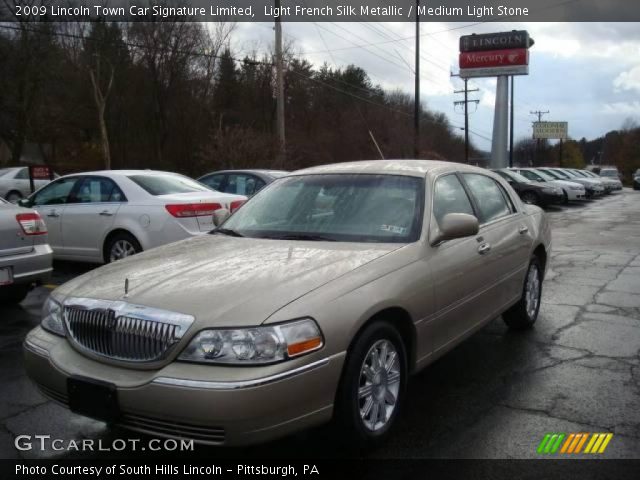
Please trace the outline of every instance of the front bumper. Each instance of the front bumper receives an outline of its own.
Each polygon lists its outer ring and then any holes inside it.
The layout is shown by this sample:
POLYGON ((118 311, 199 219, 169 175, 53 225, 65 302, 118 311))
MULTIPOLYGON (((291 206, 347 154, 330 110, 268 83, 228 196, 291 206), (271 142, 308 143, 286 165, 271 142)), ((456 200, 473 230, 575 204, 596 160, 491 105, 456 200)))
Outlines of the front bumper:
POLYGON ((583 188, 583 190, 577 190, 567 189, 565 191, 567 195, 568 200, 571 201, 585 200, 586 198, 586 192, 583 188))
POLYGON ((564 197, 563 193, 553 193, 553 194, 540 191, 541 200, 544 205, 555 204, 560 204, 564 203, 564 197))
POLYGON ((47 244, 42 245, 35 245, 32 251, 23 254, 4 257, 0 257, 0 267, 11 267, 13 275, 13 280, 15 284, 46 283, 49 279, 53 270, 52 265, 53 254, 51 247, 47 244))
POLYGON ((80 376, 111 383, 116 386, 119 407, 121 414, 115 424, 124 428, 160 437, 192 439, 200 443, 219 445, 243 445, 266 441, 298 430, 330 421, 333 413, 333 404, 345 356, 344 352, 324 357, 321 350, 310 355, 281 364, 261 367, 226 367, 174 362, 158 370, 133 370, 95 361, 80 354, 65 340, 38 327, 29 333, 24 342, 25 363, 27 372, 46 396, 68 407, 67 379, 72 376, 80 376))

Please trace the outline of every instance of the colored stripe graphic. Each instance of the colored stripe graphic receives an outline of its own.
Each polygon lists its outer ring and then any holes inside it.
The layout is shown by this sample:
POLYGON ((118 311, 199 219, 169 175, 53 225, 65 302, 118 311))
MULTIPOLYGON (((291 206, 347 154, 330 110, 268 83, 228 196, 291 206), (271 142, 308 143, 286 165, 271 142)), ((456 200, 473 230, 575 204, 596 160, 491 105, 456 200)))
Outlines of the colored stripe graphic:
POLYGON ((604 453, 613 436, 613 433, 546 433, 537 448, 537 454, 578 454, 582 453, 587 454, 600 454, 604 453))

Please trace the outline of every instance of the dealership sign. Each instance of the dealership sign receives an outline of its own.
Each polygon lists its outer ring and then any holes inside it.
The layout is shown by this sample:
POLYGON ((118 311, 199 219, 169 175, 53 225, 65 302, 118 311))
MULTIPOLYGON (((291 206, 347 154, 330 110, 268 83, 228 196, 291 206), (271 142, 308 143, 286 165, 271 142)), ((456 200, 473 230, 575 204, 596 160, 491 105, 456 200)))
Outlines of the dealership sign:
POLYGON ((481 68, 507 66, 517 66, 528 65, 529 58, 527 49, 522 48, 520 49, 514 49, 496 50, 473 52, 461 52, 459 55, 459 62, 460 68, 481 68))
POLYGON ((48 166, 44 165, 38 165, 36 166, 30 166, 29 169, 30 177, 34 180, 53 180, 53 173, 52 169, 48 166))
POLYGON ((512 31, 499 33, 476 35, 468 35, 460 37, 460 52, 459 57, 460 77, 464 78, 497 76, 504 75, 524 75, 528 74, 529 57, 528 48, 534 44, 527 31, 512 31))
POLYGON ((527 49, 534 44, 527 31, 513 31, 487 34, 473 34, 460 37, 460 52, 467 52, 506 49, 517 49, 522 48, 527 49))
POLYGON ((563 140, 568 138, 568 122, 551 122, 547 121, 533 122, 533 139, 561 139, 563 140))

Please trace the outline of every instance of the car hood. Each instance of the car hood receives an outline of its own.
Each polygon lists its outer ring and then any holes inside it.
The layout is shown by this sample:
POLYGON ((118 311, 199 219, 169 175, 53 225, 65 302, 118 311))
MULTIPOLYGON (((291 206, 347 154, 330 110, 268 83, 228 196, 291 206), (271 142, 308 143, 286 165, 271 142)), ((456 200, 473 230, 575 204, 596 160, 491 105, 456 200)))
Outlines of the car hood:
POLYGON ((196 318, 196 327, 256 325, 262 323, 278 310, 302 296, 380 257, 400 248, 403 244, 374 244, 275 240, 242 238, 206 234, 154 249, 94 270, 63 285, 55 293, 59 300, 69 297, 76 297, 125 301, 131 304, 147 306, 192 315, 196 318), (128 280, 128 295, 125 295, 125 280, 128 280))

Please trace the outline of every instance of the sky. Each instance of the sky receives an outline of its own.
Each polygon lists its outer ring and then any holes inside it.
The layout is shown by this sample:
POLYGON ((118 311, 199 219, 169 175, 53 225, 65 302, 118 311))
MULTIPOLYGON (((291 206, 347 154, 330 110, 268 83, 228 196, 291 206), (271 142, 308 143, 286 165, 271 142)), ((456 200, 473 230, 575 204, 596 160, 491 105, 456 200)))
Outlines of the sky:
MULTIPOLYGON (((454 127, 461 127, 465 121, 461 107, 455 108, 453 102, 464 97, 452 93, 463 88, 463 81, 449 74, 457 73, 459 36, 463 35, 525 29, 536 42, 530 50, 530 75, 516 77, 514 92, 515 96, 514 135, 516 140, 531 137, 531 123, 535 117, 529 113, 536 110, 549 111, 542 120, 568 122, 570 137, 592 139, 619 128, 629 119, 638 121, 640 116, 640 25, 636 23, 462 23, 421 23, 421 102, 430 109, 444 113, 454 127)), ((366 70, 373 82, 389 90, 401 90, 413 95, 414 87, 414 61, 415 25, 411 23, 300 23, 282 23, 285 42, 317 67, 325 63, 340 67, 354 64, 366 70)), ((480 100, 476 109, 470 104, 470 129, 474 145, 483 150, 490 150, 496 82, 495 77, 469 80, 469 89, 480 89, 468 97, 480 100)), ((267 52, 273 49, 273 23, 238 23, 232 37, 234 55, 253 52, 267 52)))

